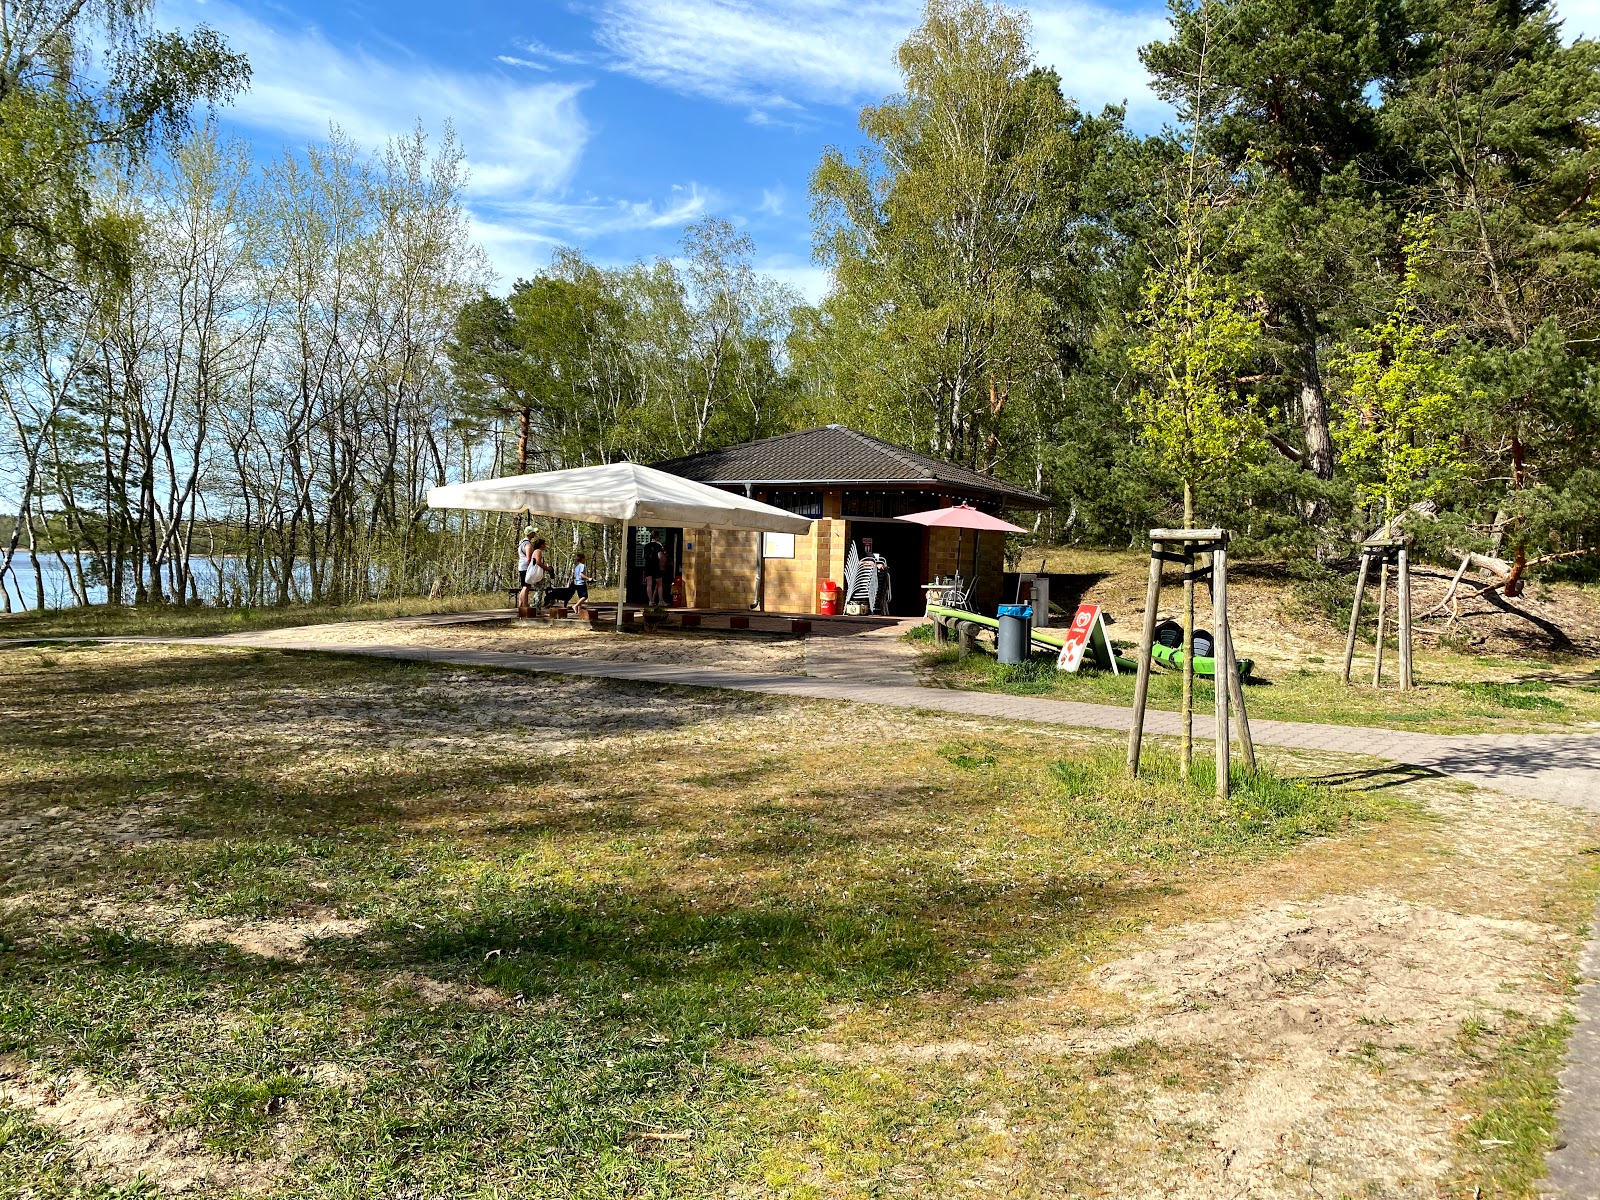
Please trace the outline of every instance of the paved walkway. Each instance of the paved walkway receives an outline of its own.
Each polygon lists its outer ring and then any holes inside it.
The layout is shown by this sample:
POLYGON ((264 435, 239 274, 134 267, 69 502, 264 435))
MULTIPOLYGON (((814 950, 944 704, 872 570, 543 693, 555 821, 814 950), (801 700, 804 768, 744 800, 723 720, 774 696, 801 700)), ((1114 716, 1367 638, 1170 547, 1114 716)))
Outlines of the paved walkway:
MULTIPOLYGON (((634 663, 484 650, 444 649, 410 645, 348 644, 297 637, 292 630, 201 638, 128 638, 103 640, 314 651, 658 684, 716 688, 798 698, 867 704, 1051 725, 1127 731, 1132 712, 1121 707, 917 686, 904 645, 892 641, 894 629, 857 638, 809 638, 806 676, 777 676, 641 662, 634 663)), ((1257 745, 1349 753, 1370 756, 1465 780, 1482 787, 1600 812, 1600 735, 1435 735, 1374 728, 1253 720, 1250 727, 1257 745)), ((1560 1086, 1561 1148, 1552 1154, 1541 1195, 1562 1200, 1600 1200, 1600 920, 1599 916, 1580 964, 1578 1019, 1560 1086)), ((1160 736, 1180 733, 1178 714, 1151 710, 1146 719, 1146 731, 1160 736)), ((1198 717, 1196 728, 1201 737, 1207 736, 1207 715, 1198 717)))
MULTIPOLYGON (((899 649, 890 643, 868 649, 865 638, 812 639, 808 647, 808 676, 767 675, 697 667, 485 650, 448 649, 396 644, 347 644, 295 637, 294 630, 187 639, 126 639, 328 652, 660 684, 717 688, 799 698, 861 703, 1052 725, 1127 731, 1132 711, 1121 707, 1031 697, 929 688, 916 685, 908 664, 888 657, 899 649)), ((1600 813, 1600 734, 1497 735, 1439 735, 1360 727, 1252 719, 1252 736, 1258 745, 1360 754, 1417 767, 1508 793, 1560 802, 1600 813)), ((1146 731, 1156 735, 1178 735, 1181 727, 1177 713, 1152 710, 1147 714, 1146 731)), ((1209 714, 1197 715, 1196 730, 1201 738, 1209 737, 1209 714)))

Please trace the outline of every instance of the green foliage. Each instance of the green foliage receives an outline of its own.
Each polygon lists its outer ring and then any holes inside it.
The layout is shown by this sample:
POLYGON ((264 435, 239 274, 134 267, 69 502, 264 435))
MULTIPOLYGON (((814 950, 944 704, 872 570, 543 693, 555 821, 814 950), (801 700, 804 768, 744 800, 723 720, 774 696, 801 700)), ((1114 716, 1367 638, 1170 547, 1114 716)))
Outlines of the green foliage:
POLYGON ((1408 222, 1404 274, 1388 318, 1368 332, 1362 348, 1346 347, 1334 359, 1334 369, 1346 378, 1347 408, 1334 430, 1347 474, 1353 478, 1360 502, 1380 505, 1387 518, 1422 500, 1436 500, 1453 486, 1462 458, 1459 418, 1461 382, 1451 368, 1445 348, 1456 333, 1452 328, 1430 330, 1421 322, 1418 303, 1422 267, 1430 245, 1432 222, 1425 218, 1408 222))
POLYGON ((1236 380, 1253 356, 1260 330, 1259 320, 1247 312, 1230 279, 1215 274, 1193 254, 1167 269, 1154 268, 1144 290, 1144 303, 1135 319, 1144 339, 1130 351, 1130 360, 1147 381, 1130 403, 1130 413, 1162 466, 1191 490, 1238 468, 1259 437, 1260 420, 1240 398, 1236 380))
POLYGON ((904 91, 861 113, 866 145, 853 162, 837 149, 828 149, 812 178, 817 254, 835 273, 835 290, 805 329, 794 354, 816 412, 989 473, 1007 473, 1041 486, 1056 447, 1073 436, 1068 426, 1089 428, 1073 395, 1080 364, 1093 350, 1097 309, 1118 277, 1110 267, 1121 252, 1106 216, 1115 191, 1138 176, 1117 170, 1129 147, 1118 109, 1091 117, 1066 101, 1055 73, 1034 68, 1024 13, 975 0, 929 0, 922 23, 899 49, 904 91))
POLYGON ((150 27, 151 0, 27 0, 7 7, 0 47, 0 297, 13 300, 24 287, 54 291, 77 272, 102 271, 125 276, 133 250, 133 230, 94 203, 92 192, 101 167, 139 160, 159 138, 174 138, 188 130, 195 107, 229 99, 249 81, 249 65, 205 25, 187 36, 150 27), (103 68, 90 67, 93 50, 103 51, 103 68))

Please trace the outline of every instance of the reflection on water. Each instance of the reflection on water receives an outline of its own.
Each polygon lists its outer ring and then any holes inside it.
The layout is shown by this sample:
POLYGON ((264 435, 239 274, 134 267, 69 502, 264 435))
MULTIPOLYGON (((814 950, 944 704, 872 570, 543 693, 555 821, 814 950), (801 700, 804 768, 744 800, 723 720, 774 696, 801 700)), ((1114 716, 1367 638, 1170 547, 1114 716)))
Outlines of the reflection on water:
MULTIPOLYGON (((190 559, 190 569, 194 579, 194 588, 203 603, 217 603, 220 584, 225 595, 229 590, 227 586, 237 566, 227 558, 211 559, 197 556, 190 559)), ((36 604, 37 587, 32 556, 19 548, 3 581, 10 598, 12 611, 32 611, 36 604)), ((46 554, 39 558, 39 571, 43 584, 45 608, 69 608, 77 604, 67 573, 54 555, 46 554)), ((104 604, 107 599, 107 588, 102 584, 91 584, 86 590, 90 604, 104 604)), ((297 569, 297 583, 303 586, 306 581, 304 571, 297 569)), ((132 602, 131 581, 123 601, 132 602)), ((93 578, 87 558, 84 565, 86 575, 93 578)), ((73 561, 67 556, 69 567, 73 561)))

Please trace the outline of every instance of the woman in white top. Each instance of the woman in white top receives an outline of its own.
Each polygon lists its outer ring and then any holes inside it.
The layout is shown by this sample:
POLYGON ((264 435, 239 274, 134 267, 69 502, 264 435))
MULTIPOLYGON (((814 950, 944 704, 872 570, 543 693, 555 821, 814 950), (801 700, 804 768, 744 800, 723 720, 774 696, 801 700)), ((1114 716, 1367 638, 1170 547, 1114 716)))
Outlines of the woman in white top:
POLYGON ((538 529, 530 525, 524 529, 524 536, 518 545, 518 569, 521 585, 518 596, 518 611, 521 616, 529 615, 530 590, 541 586, 545 575, 543 553, 544 540, 537 537, 538 529))

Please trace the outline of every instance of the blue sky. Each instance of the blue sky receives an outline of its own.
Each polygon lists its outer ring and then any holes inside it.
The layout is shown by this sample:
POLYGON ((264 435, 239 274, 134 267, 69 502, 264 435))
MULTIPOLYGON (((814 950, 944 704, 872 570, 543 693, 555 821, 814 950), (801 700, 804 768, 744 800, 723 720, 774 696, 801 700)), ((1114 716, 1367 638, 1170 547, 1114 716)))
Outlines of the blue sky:
MULTIPOLYGON (((894 48, 919 19, 919 0, 448 0, 166 0, 159 15, 166 25, 211 24, 252 60, 255 83, 225 117, 266 158, 325 135, 331 121, 373 147, 421 122, 432 131, 452 121, 472 165, 468 199, 475 235, 508 286, 512 278, 538 270, 555 245, 575 245, 607 265, 674 251, 682 226, 704 215, 725 216, 752 234, 761 267, 817 297, 826 279, 811 261, 806 180, 825 144, 854 145, 858 109, 897 88, 894 48)), ((1089 107, 1126 100, 1136 129, 1158 129, 1165 114, 1148 89, 1135 50, 1165 30, 1165 6, 1134 1, 1043 0, 1029 6, 1037 58, 1059 70, 1067 93, 1089 107)), ((1568 32, 1600 26, 1600 0, 1572 0, 1568 32)))

